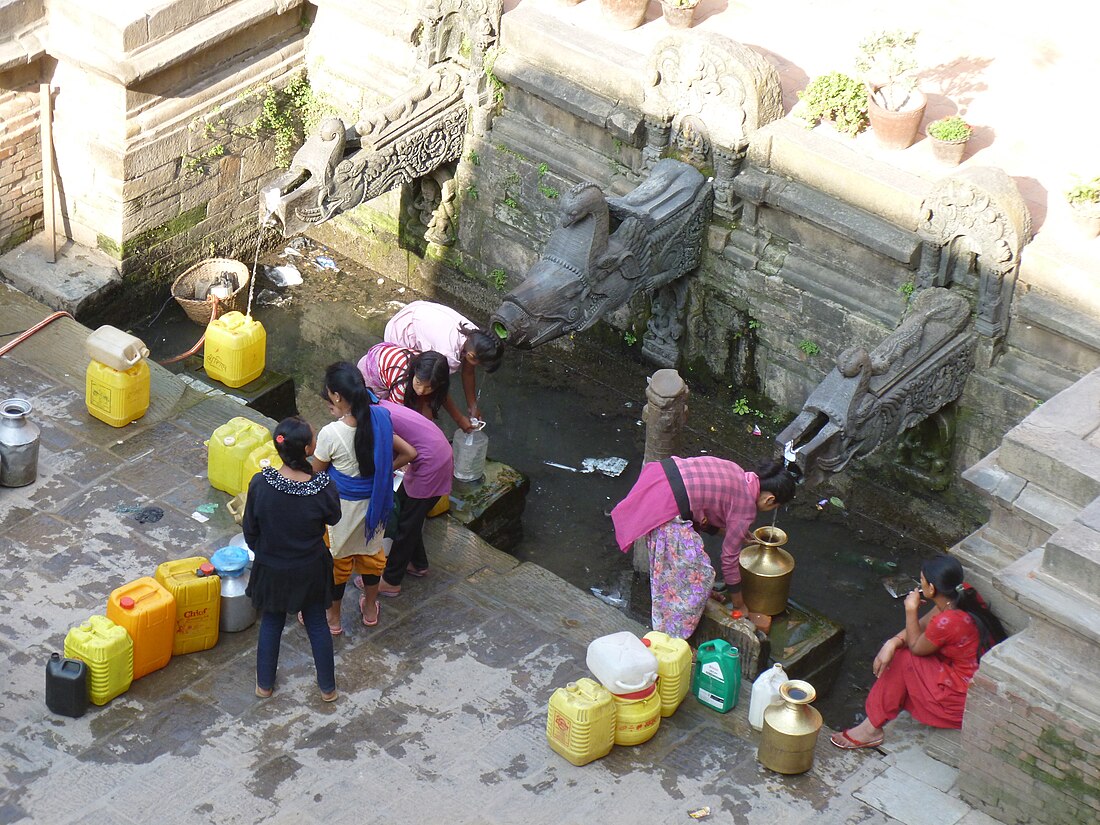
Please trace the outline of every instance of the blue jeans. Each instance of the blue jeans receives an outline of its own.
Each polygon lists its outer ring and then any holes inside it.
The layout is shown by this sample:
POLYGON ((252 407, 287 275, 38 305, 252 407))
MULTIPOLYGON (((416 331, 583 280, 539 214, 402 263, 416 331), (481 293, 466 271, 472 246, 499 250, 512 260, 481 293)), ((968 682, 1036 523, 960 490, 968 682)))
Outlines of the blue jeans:
MULTIPOLYGON (((328 627, 325 608, 318 602, 302 608, 303 619, 312 649, 317 675, 318 685, 322 692, 329 693, 335 690, 334 659, 332 638, 328 627)), ((286 621, 286 613, 265 611, 261 617, 258 635, 256 672, 257 685, 264 690, 271 690, 274 686, 280 649, 281 637, 286 621)))

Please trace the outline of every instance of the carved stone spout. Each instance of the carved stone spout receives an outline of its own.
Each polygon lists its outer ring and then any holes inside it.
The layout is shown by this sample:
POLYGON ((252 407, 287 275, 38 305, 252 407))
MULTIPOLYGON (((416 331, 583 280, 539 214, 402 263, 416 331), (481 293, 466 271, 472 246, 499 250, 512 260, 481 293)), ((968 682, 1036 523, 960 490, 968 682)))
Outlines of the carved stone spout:
POLYGON ((852 347, 839 354, 836 366, 809 396, 800 414, 776 439, 781 446, 792 442, 799 466, 810 485, 820 482, 826 475, 840 471, 854 458, 865 456, 958 398, 974 365, 975 335, 969 325, 970 309, 967 299, 944 288, 929 288, 915 298, 907 319, 871 352, 861 347, 852 347))
POLYGON ((696 169, 680 161, 666 159, 656 163, 648 179, 624 197, 607 199, 594 183, 579 183, 562 198, 560 223, 551 235, 539 259, 519 287, 508 294, 491 319, 494 330, 512 345, 527 350, 567 334, 586 330, 607 314, 626 303, 632 296, 659 288, 698 267, 706 228, 713 204, 712 185, 696 169))

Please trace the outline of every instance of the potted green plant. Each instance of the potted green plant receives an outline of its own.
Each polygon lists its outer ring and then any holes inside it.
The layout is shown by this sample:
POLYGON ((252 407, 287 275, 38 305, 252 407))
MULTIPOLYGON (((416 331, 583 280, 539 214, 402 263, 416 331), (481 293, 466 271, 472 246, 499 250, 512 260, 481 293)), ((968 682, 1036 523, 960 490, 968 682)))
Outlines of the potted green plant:
POLYGON ((664 19, 671 28, 684 29, 691 27, 695 9, 701 0, 661 0, 664 19))
POLYGON ((881 145, 890 149, 903 149, 912 144, 921 123, 927 101, 925 95, 916 88, 916 61, 914 55, 918 33, 899 30, 879 32, 863 40, 859 46, 860 53, 856 61, 856 68, 868 88, 868 115, 872 130, 881 145))
POLYGON ((838 131, 853 136, 862 131, 867 125, 868 96, 866 87, 858 80, 840 72, 833 72, 813 79, 804 90, 798 92, 799 101, 792 113, 804 121, 811 127, 821 121, 831 122, 838 131))
POLYGON ((1071 208, 1071 217, 1087 238, 1094 238, 1100 235, 1100 176, 1087 180, 1078 179, 1077 183, 1065 192, 1065 197, 1071 208))
POLYGON ((953 166, 958 165, 961 161, 964 154, 966 145, 974 130, 960 115, 953 115, 930 122, 927 128, 927 134, 931 143, 934 157, 941 162, 953 166))

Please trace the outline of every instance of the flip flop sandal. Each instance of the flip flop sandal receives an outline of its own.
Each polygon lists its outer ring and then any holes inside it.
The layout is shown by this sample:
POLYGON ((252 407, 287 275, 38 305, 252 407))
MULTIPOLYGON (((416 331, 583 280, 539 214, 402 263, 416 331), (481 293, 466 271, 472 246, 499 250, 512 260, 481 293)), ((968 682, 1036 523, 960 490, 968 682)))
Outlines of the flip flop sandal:
POLYGON ((415 567, 411 564, 409 564, 406 569, 406 574, 419 578, 427 577, 429 574, 429 568, 419 568, 415 567))
POLYGON ((371 627, 377 626, 380 618, 380 602, 376 601, 375 603, 376 609, 375 617, 373 621, 368 620, 363 610, 365 603, 365 596, 361 596, 359 602, 360 610, 362 617, 362 623, 364 626, 371 627))
POLYGON ((850 736, 849 732, 845 730, 833 734, 830 739, 833 745, 841 749, 859 749, 874 748, 883 744, 884 736, 880 736, 874 739, 864 742, 857 740, 850 736))

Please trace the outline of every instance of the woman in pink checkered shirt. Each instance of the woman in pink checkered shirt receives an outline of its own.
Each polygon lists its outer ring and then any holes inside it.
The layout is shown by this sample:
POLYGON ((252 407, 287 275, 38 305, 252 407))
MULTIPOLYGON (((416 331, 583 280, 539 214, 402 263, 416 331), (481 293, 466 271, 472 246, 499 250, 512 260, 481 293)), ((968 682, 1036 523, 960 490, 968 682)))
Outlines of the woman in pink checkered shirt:
POLYGON ((715 575, 698 531, 724 533, 720 564, 735 609, 746 610, 740 590, 739 557, 743 543, 752 540, 747 531, 760 512, 769 512, 794 498, 797 482, 780 461, 769 461, 747 472, 736 463, 711 456, 669 459, 680 473, 691 513, 691 522, 684 520, 663 462, 647 463, 629 494, 612 511, 617 543, 625 553, 637 538, 645 537, 649 549, 653 628, 684 639, 691 635, 702 615, 715 575))

